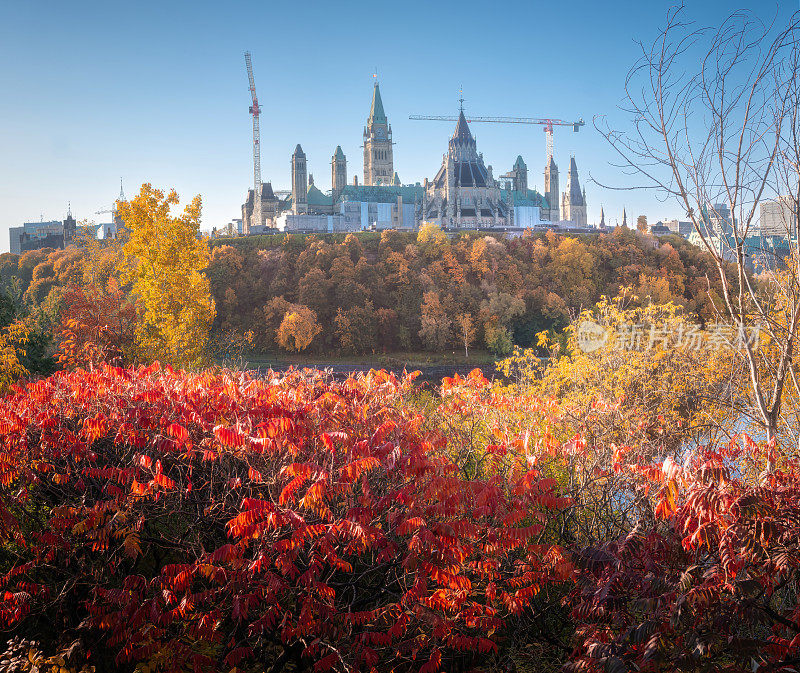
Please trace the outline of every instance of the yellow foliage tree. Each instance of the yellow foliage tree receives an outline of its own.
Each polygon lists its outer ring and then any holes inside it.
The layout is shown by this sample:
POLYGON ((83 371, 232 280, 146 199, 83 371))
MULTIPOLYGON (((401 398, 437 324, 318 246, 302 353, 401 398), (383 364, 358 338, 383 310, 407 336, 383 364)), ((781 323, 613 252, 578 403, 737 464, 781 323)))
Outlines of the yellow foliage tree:
MULTIPOLYGON (((568 329, 568 350, 560 356, 555 348, 546 364, 541 364, 532 349, 516 350, 513 356, 499 363, 500 370, 534 395, 557 399, 576 420, 598 406, 613 405, 613 421, 604 429, 606 442, 627 443, 635 440, 644 451, 667 455, 678 450, 694 437, 705 436, 722 427, 732 416, 731 383, 735 349, 716 332, 702 329, 684 316, 680 307, 673 304, 634 306, 634 296, 624 295, 613 300, 604 299, 592 310, 584 311, 568 329)), ((539 347, 550 345, 546 333, 541 333, 539 347)))
POLYGON ((118 203, 118 211, 128 230, 122 250, 121 273, 126 282, 132 283, 132 290, 137 299, 139 315, 136 340, 141 359, 158 359, 178 367, 197 366, 206 361, 208 334, 215 316, 215 307, 208 278, 203 273, 210 259, 207 239, 198 236, 201 211, 201 198, 197 195, 178 217, 171 216, 170 209, 180 201, 174 189, 167 194, 144 183, 139 194, 128 203, 118 203))
POLYGON ((314 311, 304 306, 295 306, 292 310, 286 313, 277 331, 277 341, 280 346, 287 350, 299 352, 306 349, 311 343, 316 335, 321 332, 321 328, 317 321, 317 317, 314 311))
POLYGON ((29 374, 22 363, 25 352, 25 347, 29 340, 30 330, 22 320, 16 320, 0 330, 0 394, 5 394, 11 385, 21 377, 29 374))
POLYGON ((448 245, 449 241, 447 234, 437 225, 430 223, 423 223, 419 229, 417 237, 417 242, 424 256, 429 258, 441 255, 448 245))

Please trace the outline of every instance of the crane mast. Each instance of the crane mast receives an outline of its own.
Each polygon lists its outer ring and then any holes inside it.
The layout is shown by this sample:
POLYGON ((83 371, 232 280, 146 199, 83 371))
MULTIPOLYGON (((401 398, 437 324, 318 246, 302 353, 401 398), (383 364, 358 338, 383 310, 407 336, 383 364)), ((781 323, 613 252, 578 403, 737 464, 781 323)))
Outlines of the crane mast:
MULTIPOLYGON (((260 109, 257 97, 254 79, 251 56, 250 52, 245 52, 245 60, 252 102, 249 111, 253 119, 253 151, 254 173, 254 195, 253 214, 249 221, 255 220, 257 225, 262 225, 261 214, 261 177, 260 154, 260 109)), ((243 233, 249 234, 249 222, 243 224, 243 233)))
MULTIPOLYGON (((478 117, 474 116, 470 117, 465 115, 467 122, 518 124, 543 125, 547 141, 547 163, 552 158, 554 151, 553 132, 555 126, 572 126, 575 133, 586 124, 582 118, 577 121, 567 121, 559 119, 543 118, 517 117, 508 117, 498 116, 492 117, 482 116, 478 117)), ((409 120, 453 121, 457 121, 459 117, 449 116, 417 115, 410 115, 409 120)))

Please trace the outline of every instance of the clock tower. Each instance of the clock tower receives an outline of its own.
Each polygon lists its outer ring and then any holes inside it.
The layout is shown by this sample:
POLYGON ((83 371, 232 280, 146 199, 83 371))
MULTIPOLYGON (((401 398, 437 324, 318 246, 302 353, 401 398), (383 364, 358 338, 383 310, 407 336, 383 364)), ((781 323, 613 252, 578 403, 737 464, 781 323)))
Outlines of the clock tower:
POLYGON ((384 111, 378 83, 376 81, 374 86, 371 109, 364 131, 364 166, 363 185, 391 185, 394 177, 392 141, 392 131, 384 111))

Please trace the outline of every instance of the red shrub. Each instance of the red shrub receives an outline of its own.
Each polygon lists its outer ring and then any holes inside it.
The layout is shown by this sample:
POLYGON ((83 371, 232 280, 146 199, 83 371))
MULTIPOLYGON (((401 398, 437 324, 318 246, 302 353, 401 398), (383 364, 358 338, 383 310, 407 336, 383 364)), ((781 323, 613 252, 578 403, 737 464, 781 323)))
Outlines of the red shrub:
POLYGON ((539 587, 568 578, 571 568, 558 548, 536 542, 550 509, 561 505, 551 485, 529 472, 510 482, 498 477, 467 482, 440 452, 444 438, 421 431, 421 420, 400 403, 405 381, 380 373, 336 384, 311 371, 257 380, 239 372, 187 374, 157 367, 128 370, 103 365, 91 372, 59 373, 0 401, 0 531, 6 544, 2 560, 0 624, 19 632, 47 622, 57 634, 78 634, 92 652, 111 651, 119 663, 152 661, 164 670, 225 670, 253 663, 295 661, 317 671, 336 669, 450 670, 454 665, 474 666, 482 655, 496 650, 509 618, 523 613, 539 587))
POLYGON ((58 360, 65 368, 88 367, 101 362, 117 365, 129 364, 131 360, 135 337, 136 307, 128 292, 123 291, 112 277, 105 288, 71 286, 64 292, 58 360))
POLYGON ((800 666, 800 476, 795 462, 755 484, 739 476, 737 468, 759 457, 751 454, 764 449, 745 436, 741 445, 736 441, 716 451, 705 451, 685 470, 668 459, 660 469, 641 469, 642 476, 658 487, 655 511, 661 521, 642 522, 623 540, 604 543, 578 554, 578 581, 571 597, 578 647, 568 669, 575 671, 747 671, 797 671, 800 666))

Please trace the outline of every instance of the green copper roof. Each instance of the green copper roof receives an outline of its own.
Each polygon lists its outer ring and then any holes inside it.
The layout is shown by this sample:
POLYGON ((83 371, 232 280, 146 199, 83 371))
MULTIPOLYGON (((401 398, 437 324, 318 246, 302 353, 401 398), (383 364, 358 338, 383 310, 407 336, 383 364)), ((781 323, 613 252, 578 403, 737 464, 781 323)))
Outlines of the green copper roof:
POLYGON ((381 97, 378 83, 376 81, 374 88, 370 113, 368 120, 368 124, 388 124, 384 110, 381 97))
POLYGON ((340 146, 338 144, 337 146, 334 154, 334 158, 341 160, 345 159, 345 156, 340 146))
MULTIPOLYGON (((528 206, 533 206, 543 208, 550 208, 546 198, 537 191, 528 189, 527 192, 513 190, 513 195, 514 205, 519 207, 528 206)), ((504 202, 509 202, 510 196, 510 192, 506 189, 501 189, 501 197, 504 202)))
POLYGON ((527 168, 525 163, 520 154, 518 156, 514 165, 514 168, 527 168))
POLYGON ((340 201, 350 201, 380 203, 396 203, 398 196, 403 198, 404 203, 409 204, 417 201, 422 203, 423 187, 418 185, 396 186, 391 185, 371 186, 359 185, 361 186, 348 185, 343 188, 339 198, 340 201))
POLYGON ((331 196, 325 194, 314 185, 310 185, 307 194, 307 203, 310 205, 329 205, 332 203, 331 196))

